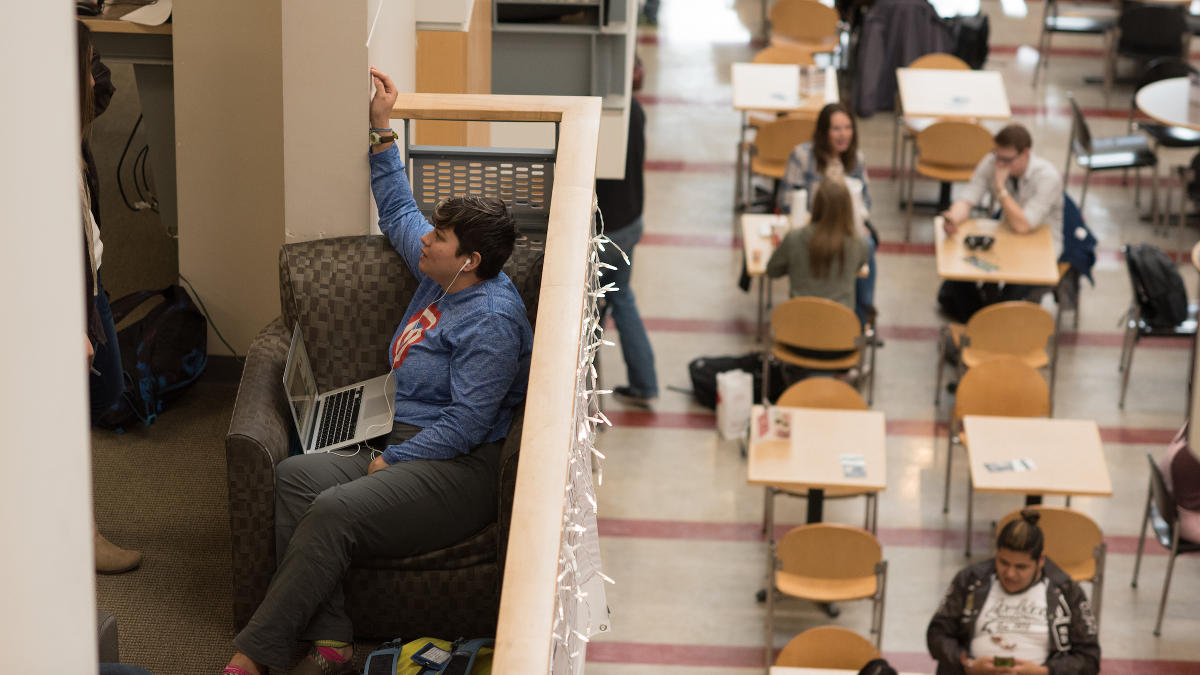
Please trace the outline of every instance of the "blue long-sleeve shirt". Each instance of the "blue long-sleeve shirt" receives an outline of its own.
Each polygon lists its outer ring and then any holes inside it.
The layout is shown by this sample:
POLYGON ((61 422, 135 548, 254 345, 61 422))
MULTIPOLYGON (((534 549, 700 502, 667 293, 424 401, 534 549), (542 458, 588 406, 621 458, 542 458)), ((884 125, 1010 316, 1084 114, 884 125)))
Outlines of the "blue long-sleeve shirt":
POLYGON ((522 299, 505 273, 440 298, 444 289, 417 268, 422 248, 420 237, 432 229, 416 205, 398 149, 394 146, 370 157, 372 188, 379 211, 379 225, 420 283, 390 344, 388 358, 397 382, 395 420, 423 428, 411 440, 387 447, 382 457, 389 463, 419 459, 449 459, 506 436, 514 407, 525 397, 533 336, 522 299))

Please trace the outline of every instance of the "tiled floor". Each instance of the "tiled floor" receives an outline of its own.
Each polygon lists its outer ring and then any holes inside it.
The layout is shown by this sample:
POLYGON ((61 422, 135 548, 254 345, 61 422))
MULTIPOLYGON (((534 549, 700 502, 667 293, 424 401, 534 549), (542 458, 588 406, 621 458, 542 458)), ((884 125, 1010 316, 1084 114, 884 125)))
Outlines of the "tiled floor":
MULTIPOLYGON (((763 582, 765 546, 758 534, 763 494, 745 485, 745 464, 735 444, 717 440, 712 413, 675 388, 688 389, 687 361, 700 355, 740 354, 754 349, 754 298, 735 288, 741 253, 732 231, 733 152, 739 117, 730 108, 729 64, 752 56, 751 34, 757 32, 758 0, 664 0, 658 29, 642 27, 638 47, 647 75, 642 97, 648 121, 646 235, 637 250, 633 285, 655 349, 662 393, 651 414, 637 414, 611 402, 616 427, 598 441, 608 457, 599 494, 605 572, 617 581, 609 590, 613 630, 588 646, 588 671, 601 674, 682 673, 724 674, 761 672, 764 608, 753 596, 763 582)), ((1147 486, 1146 450, 1159 453, 1183 420, 1188 352, 1178 344, 1143 344, 1137 351, 1126 409, 1117 409, 1119 321, 1131 297, 1119 246, 1143 240, 1174 251, 1191 248, 1196 231, 1160 233, 1139 219, 1131 185, 1122 187, 1119 175, 1099 175, 1090 186, 1084 215, 1101 242, 1094 287, 1085 285, 1078 334, 1066 334, 1060 356, 1055 415, 1097 420, 1115 490, 1112 499, 1077 499, 1072 504, 1097 519, 1110 541, 1102 636, 1106 672, 1200 673, 1200 559, 1179 559, 1161 638, 1151 636, 1166 560, 1158 544, 1149 541, 1139 590, 1129 584, 1147 486)), ((917 217, 912 246, 903 245, 896 184, 888 179, 893 116, 883 111, 859 123, 861 145, 871 166, 872 221, 882 233, 877 298, 883 337, 874 407, 888 415, 888 487, 880 502, 880 537, 891 569, 882 649, 899 666, 931 673, 923 630, 947 582, 962 565, 965 463, 957 460, 950 514, 941 513, 945 434, 935 441, 933 420, 945 414, 932 405, 937 327, 931 219, 917 217)), ((1056 36, 1050 68, 1035 91, 1031 83, 1041 2, 1030 2, 1026 18, 1005 17, 999 2, 982 2, 991 19, 991 69, 1002 71, 1016 118, 1033 131, 1035 150, 1057 165, 1064 163, 1070 123, 1066 92, 1074 91, 1097 135, 1123 133, 1132 90, 1117 87, 1107 104, 1102 89, 1082 80, 1102 70, 1099 40, 1056 36)), ((810 603, 783 601, 777 621, 776 644, 827 619, 810 603)), ((1020 504, 1019 498, 983 496, 976 500, 976 531, 1020 504)), ((861 500, 828 503, 826 520, 860 524, 861 500)), ((866 604, 846 604, 836 623, 866 633, 869 622, 866 604)), ((618 349, 609 349, 602 363, 606 385, 626 381, 618 349)), ((803 501, 780 499, 777 521, 789 525, 803 522, 803 501)), ((1186 265, 1182 273, 1194 298, 1197 272, 1186 265)), ((918 185, 918 197, 935 195, 934 184, 918 185)), ((1166 156, 1172 165, 1189 160, 1187 153, 1166 156)), ((1069 189, 1079 197, 1078 170, 1069 189)))

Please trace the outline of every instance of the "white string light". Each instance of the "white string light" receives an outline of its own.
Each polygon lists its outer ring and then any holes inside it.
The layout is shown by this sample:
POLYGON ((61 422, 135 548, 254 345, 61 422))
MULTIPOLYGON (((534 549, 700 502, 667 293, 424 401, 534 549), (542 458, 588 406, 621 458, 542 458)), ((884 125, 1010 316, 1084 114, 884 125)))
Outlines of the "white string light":
POLYGON ((569 451, 568 479, 564 492, 564 508, 555 618, 550 666, 550 673, 582 673, 586 645, 599 624, 608 623, 608 614, 602 596, 589 604, 589 593, 583 589, 588 576, 594 575, 605 583, 615 583, 600 571, 595 484, 602 484, 602 461, 605 457, 595 446, 596 429, 601 425, 611 426, 611 421, 600 411, 600 396, 612 392, 598 388, 598 372, 594 364, 596 351, 602 346, 614 344, 603 339, 598 300, 608 292, 617 289, 613 283, 601 284, 601 269, 616 269, 599 261, 599 253, 607 246, 615 246, 628 263, 628 256, 604 235, 601 219, 599 233, 592 238, 589 247, 582 327, 582 338, 578 357, 573 441, 569 451))

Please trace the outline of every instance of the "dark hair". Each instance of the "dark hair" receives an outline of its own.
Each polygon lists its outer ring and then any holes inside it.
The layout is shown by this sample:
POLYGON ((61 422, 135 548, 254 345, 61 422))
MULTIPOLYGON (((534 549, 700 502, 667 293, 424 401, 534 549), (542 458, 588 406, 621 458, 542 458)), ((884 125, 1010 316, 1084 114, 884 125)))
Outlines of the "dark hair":
POLYGON ((886 659, 881 658, 877 658, 868 662, 858 671, 858 675, 898 675, 896 670, 890 665, 886 659))
POLYGON ((994 138, 995 145, 999 147, 1014 148, 1019 153, 1024 151, 1032 147, 1032 138, 1029 132, 1023 125, 1017 124, 1011 124, 1006 126, 997 133, 994 138))
POLYGON ((92 64, 92 43, 90 30, 83 22, 77 20, 78 85, 80 112, 80 131, 82 135, 87 133, 95 116, 95 108, 93 88, 91 82, 92 64))
POLYGON ((833 152, 829 137, 833 114, 838 113, 844 114, 851 120, 852 138, 850 144, 840 157, 844 170, 848 173, 854 170, 856 166, 858 137, 856 120, 848 107, 841 103, 830 103, 823 107, 818 116, 812 140, 818 173, 824 173, 827 162, 832 157, 833 152))
POLYGON ((1001 531, 997 539, 997 547, 1017 552, 1028 553, 1035 561, 1043 556, 1044 541, 1043 532, 1037 524, 1041 514, 1035 509, 1025 509, 1020 512, 1020 517, 1009 522, 1001 531))
POLYGON ((513 251, 518 232, 516 224, 506 204, 498 198, 467 195, 441 200, 433 210, 431 221, 434 227, 440 229, 452 229, 458 240, 457 255, 468 255, 473 252, 480 253, 481 260, 474 273, 481 279, 489 279, 497 276, 513 251))

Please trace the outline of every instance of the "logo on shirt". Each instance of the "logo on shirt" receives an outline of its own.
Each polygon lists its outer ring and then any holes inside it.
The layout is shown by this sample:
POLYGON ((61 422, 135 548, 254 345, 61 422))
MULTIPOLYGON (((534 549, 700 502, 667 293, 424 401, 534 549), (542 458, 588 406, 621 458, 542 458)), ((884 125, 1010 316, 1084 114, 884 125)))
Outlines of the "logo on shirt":
POLYGON ((391 347, 392 369, 397 369, 401 366, 407 355, 410 348, 423 340, 426 332, 432 330, 438 323, 441 317, 441 313, 435 304, 431 304, 420 312, 406 325, 404 330, 397 337, 391 347))

